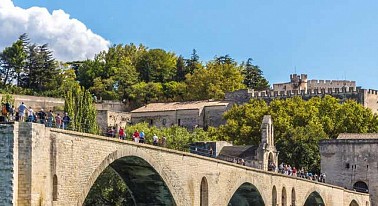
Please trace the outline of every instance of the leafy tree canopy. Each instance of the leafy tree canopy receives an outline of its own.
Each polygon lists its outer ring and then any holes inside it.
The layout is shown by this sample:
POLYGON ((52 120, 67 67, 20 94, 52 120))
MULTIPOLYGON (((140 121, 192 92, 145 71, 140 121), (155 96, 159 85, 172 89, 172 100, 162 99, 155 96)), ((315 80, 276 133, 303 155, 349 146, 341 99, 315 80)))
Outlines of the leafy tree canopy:
POLYGON ((298 167, 303 167, 315 171, 319 171, 319 165, 320 157, 318 149, 318 143, 320 139, 337 138, 339 133, 355 133, 378 132, 378 117, 372 111, 353 101, 349 100, 341 104, 337 99, 330 96, 326 96, 323 98, 313 98, 306 102, 299 97, 284 99, 277 99, 273 101, 268 105, 262 100, 253 99, 247 104, 239 106, 235 106, 223 115, 228 122, 218 129, 216 136, 222 139, 232 141, 236 144, 258 144, 260 140, 260 126, 264 115, 271 114, 273 119, 276 145, 280 152, 280 160, 298 167))

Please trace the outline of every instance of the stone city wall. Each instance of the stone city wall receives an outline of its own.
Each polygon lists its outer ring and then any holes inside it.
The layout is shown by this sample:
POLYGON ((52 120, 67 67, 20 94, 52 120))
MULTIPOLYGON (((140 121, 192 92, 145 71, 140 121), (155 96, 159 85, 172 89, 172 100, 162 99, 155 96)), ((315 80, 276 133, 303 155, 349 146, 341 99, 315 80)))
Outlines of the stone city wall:
MULTIPOLYGON (((15 108, 17 109, 19 105, 23 102, 24 102, 27 107, 31 106, 33 110, 37 111, 41 109, 42 108, 46 110, 52 110, 55 108, 53 107, 58 107, 63 108, 64 106, 64 99, 60 98, 42 97, 38 96, 20 95, 12 95, 15 100, 15 108)), ((0 99, 1 99, 4 94, 0 94, 0 99)))
POLYGON ((308 80, 307 83, 307 88, 310 89, 330 89, 346 87, 348 88, 351 87, 356 87, 356 83, 355 81, 341 80, 308 80))
POLYGON ((249 90, 245 89, 232 92, 226 93, 225 98, 226 101, 232 101, 238 104, 242 104, 247 103, 250 99, 257 98, 263 99, 269 103, 275 99, 281 99, 290 98, 298 96, 306 100, 310 99, 313 97, 321 97, 325 95, 329 95, 344 101, 347 99, 352 99, 363 105, 366 108, 370 108, 374 113, 378 113, 378 91, 370 89, 363 89, 352 87, 347 88, 336 88, 307 90, 300 90, 302 91, 295 90, 278 92, 276 91, 259 91, 249 90))

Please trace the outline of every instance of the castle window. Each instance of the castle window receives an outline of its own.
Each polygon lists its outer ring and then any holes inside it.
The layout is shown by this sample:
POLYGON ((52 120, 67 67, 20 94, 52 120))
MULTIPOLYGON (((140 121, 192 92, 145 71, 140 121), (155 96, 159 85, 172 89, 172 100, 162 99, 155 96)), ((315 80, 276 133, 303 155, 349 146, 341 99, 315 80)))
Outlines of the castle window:
POLYGON ((350 168, 350 164, 348 163, 346 163, 345 168, 348 169, 350 168))
POLYGON ((163 126, 166 126, 166 119, 163 119, 162 122, 163 126))

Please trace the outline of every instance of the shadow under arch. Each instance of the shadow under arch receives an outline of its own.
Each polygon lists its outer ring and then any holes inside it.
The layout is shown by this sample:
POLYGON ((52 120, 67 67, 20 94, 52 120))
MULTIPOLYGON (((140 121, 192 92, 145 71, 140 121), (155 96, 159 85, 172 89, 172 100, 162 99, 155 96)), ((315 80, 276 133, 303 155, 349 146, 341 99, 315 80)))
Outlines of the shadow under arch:
POLYGON ((272 206, 277 206, 277 193, 276 186, 273 186, 272 193, 272 206))
POLYGON ((363 181, 357 181, 357 182, 353 184, 353 189, 358 192, 368 193, 369 191, 368 185, 363 181))
POLYGON ((125 183, 131 192, 136 205, 162 205, 177 206, 169 187, 165 182, 163 177, 157 172, 151 164, 141 157, 131 155, 118 158, 119 154, 117 152, 113 152, 101 163, 91 176, 88 182, 88 188, 84 188, 81 196, 78 200, 77 205, 82 205, 91 188, 97 179, 107 167, 111 167, 121 178, 125 183))
POLYGON ((243 183, 235 192, 230 200, 228 204, 228 206, 265 206, 263 199, 260 193, 256 187, 250 183, 243 183))
POLYGON ((356 200, 352 200, 350 204, 348 205, 351 206, 359 206, 359 205, 356 200))
POLYGON ((315 191, 311 193, 310 194, 307 198, 305 202, 304 206, 325 206, 325 204, 322 198, 318 192, 315 191))
POLYGON ((207 177, 203 177, 201 181, 200 190, 200 206, 206 206, 210 205, 208 203, 208 182, 206 178, 207 177))

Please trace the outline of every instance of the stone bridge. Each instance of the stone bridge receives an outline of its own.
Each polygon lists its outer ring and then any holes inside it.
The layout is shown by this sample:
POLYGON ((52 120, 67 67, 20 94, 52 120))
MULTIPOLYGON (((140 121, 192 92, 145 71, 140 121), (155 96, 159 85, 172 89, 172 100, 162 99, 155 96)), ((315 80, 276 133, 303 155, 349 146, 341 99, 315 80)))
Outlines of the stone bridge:
POLYGON ((177 205, 190 206, 265 205, 295 206, 310 205, 343 206, 370 206, 369 195, 326 184, 264 171, 192 154, 149 145, 63 130, 46 128, 42 125, 29 123, 0 124, 0 205, 82 205, 93 184, 105 168, 112 167, 127 184, 136 205, 177 205), (138 192, 132 192, 139 188, 138 192))

